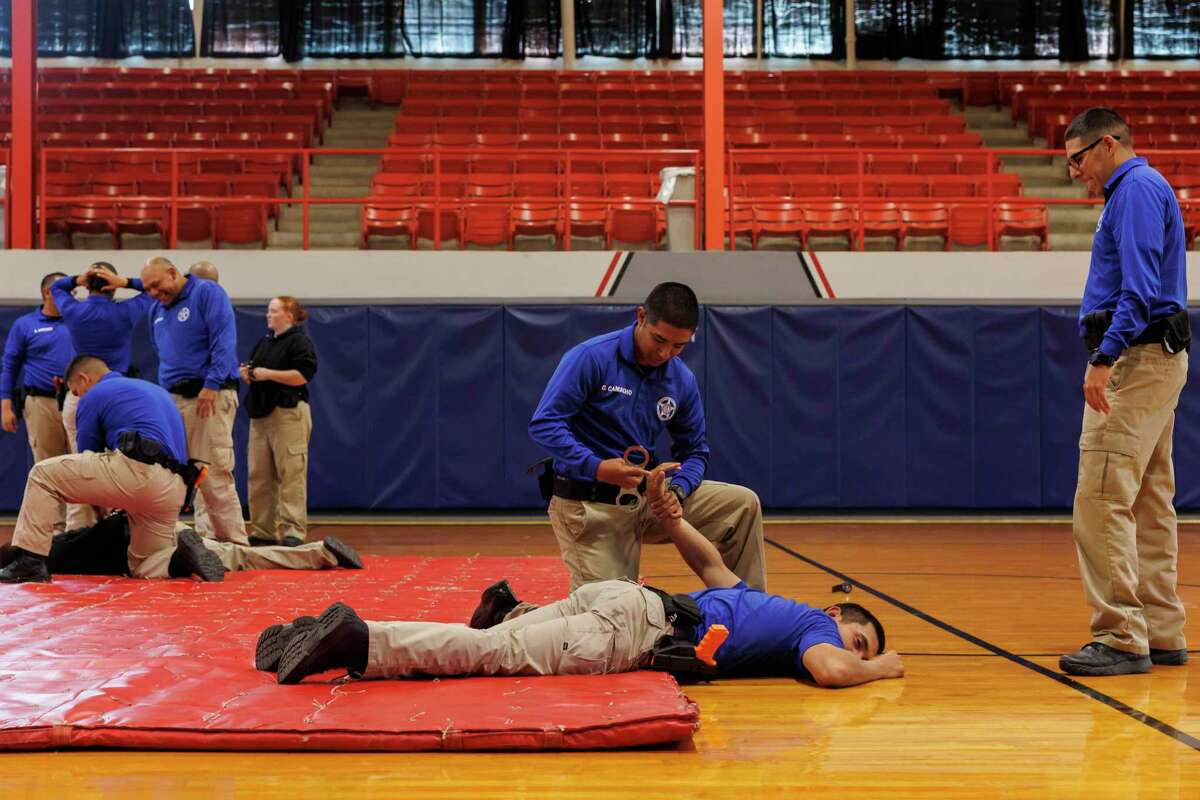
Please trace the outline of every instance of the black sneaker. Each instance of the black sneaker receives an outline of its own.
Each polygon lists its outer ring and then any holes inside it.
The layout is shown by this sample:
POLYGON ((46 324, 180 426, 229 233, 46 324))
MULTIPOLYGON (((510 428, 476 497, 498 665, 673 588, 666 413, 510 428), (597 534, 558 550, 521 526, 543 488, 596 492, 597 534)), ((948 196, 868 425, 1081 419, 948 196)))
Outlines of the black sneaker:
POLYGON ((516 607, 519 602, 506 579, 503 579, 483 590, 480 602, 472 614, 468 626, 474 629, 486 629, 496 625, 503 621, 505 616, 516 607))
POLYGON ((168 572, 171 577, 186 577, 195 575, 207 582, 218 582, 224 580, 225 570, 219 558, 204 546, 200 536, 194 532, 185 530, 177 533, 177 546, 168 566, 168 572))
POLYGON ((275 671, 284 650, 293 637, 305 634, 317 624, 317 618, 313 616, 302 616, 289 623, 275 624, 268 627, 260 634, 257 642, 255 656, 255 668, 262 671, 275 671))
POLYGON ((312 629, 303 635, 294 637, 289 641, 279 662, 276 680, 281 684, 296 684, 305 677, 339 667, 359 671, 365 668, 369 635, 366 623, 349 607, 339 602, 332 605, 323 612, 312 629))
POLYGON ((330 535, 323 538, 323 545, 337 560, 338 566, 349 569, 363 569, 364 565, 358 553, 351 547, 335 536, 330 535))
POLYGON ((17 547, 15 558, 6 566, 0 570, 0 583, 52 582, 52 578, 49 572, 46 558, 17 547))
POLYGON ((304 544, 304 540, 294 535, 289 535, 284 537, 280 543, 282 546, 289 547, 296 547, 304 544))
POLYGON ((1186 649, 1173 650, 1150 648, 1150 660, 1154 665, 1165 666, 1182 666, 1187 664, 1189 660, 1189 655, 1186 649))
POLYGON ((1098 642, 1092 642, 1075 652, 1060 657, 1059 666, 1062 671, 1072 675, 1091 676, 1105 676, 1146 673, 1150 671, 1152 664, 1150 656, 1124 652, 1098 642))
POLYGON ((253 535, 249 535, 248 540, 251 547, 279 546, 280 542, 273 539, 270 539, 253 535))

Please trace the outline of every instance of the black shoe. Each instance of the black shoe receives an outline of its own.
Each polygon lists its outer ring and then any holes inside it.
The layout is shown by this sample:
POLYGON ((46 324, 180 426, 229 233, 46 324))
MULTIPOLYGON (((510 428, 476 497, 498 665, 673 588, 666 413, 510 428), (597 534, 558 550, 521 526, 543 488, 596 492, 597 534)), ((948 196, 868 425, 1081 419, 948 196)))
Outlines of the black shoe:
POLYGON ((1152 664, 1150 656, 1124 652, 1098 642, 1091 642, 1078 651, 1060 657, 1059 666, 1062 671, 1072 675, 1091 676, 1104 676, 1145 673, 1150 671, 1152 664))
POLYGON ((6 566, 0 570, 0 583, 52 582, 51 576, 48 570, 46 558, 16 547, 16 557, 6 566))
POLYGON ((177 546, 168 566, 169 576, 177 578, 195 575, 207 582, 218 582, 224 580, 225 570, 219 558, 205 547, 199 535, 190 531, 180 531, 177 535, 177 546))
POLYGON ((280 542, 273 539, 269 539, 253 535, 252 535, 247 538, 251 547, 279 546, 280 542))
POLYGON ((325 610, 318 619, 316 625, 304 635, 293 637, 287 644, 278 666, 277 681, 281 684, 295 684, 308 676, 336 668, 345 668, 354 672, 362 672, 366 665, 369 633, 365 622, 349 607, 341 603, 335 603, 325 610))
POLYGON ((338 566, 349 569, 363 569, 364 566, 358 553, 351 547, 335 536, 330 535, 323 538, 323 545, 337 560, 338 566))
POLYGON ((283 538, 281 542, 282 546, 291 547, 296 547, 304 544, 304 540, 294 535, 288 535, 283 538))
POLYGON ((0 546, 0 569, 8 566, 18 557, 19 549, 10 543, 0 546))
POLYGON ((503 621, 505 617, 519 602, 505 578, 486 588, 481 594, 481 599, 479 604, 473 612, 468 624, 471 629, 486 629, 494 626, 503 621))
POLYGON ((1182 666, 1187 664, 1189 660, 1189 655, 1187 649, 1172 650, 1151 648, 1149 658, 1154 665, 1165 666, 1182 666))
POLYGON ((317 624, 317 618, 312 616, 303 616, 293 620, 291 623, 275 624, 268 627, 261 633, 257 641, 255 657, 255 668, 262 671, 275 671, 285 648, 292 638, 305 634, 317 624))

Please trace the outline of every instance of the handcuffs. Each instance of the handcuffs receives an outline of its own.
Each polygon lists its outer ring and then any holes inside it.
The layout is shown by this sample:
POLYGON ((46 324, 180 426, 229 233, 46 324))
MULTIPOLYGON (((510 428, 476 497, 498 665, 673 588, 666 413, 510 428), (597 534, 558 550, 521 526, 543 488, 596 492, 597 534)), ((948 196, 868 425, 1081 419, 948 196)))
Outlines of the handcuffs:
MULTIPOLYGON (((639 510, 644 499, 643 495, 636 489, 628 489, 622 488, 618 494, 615 502, 618 507, 627 512, 633 513, 639 510)), ((630 445, 624 452, 622 458, 627 465, 644 469, 650 464, 650 455, 648 450, 640 445, 630 445), (640 456, 640 461, 634 460, 634 456, 640 456)))

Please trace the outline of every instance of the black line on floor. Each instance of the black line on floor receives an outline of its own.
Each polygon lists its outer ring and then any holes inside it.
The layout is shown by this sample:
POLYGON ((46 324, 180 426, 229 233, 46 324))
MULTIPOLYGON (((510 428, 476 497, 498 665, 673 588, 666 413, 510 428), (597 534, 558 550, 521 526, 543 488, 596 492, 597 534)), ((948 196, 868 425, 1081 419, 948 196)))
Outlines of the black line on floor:
POLYGON ((883 592, 861 582, 837 570, 770 539, 765 539, 767 543, 790 555, 864 591, 948 633, 1074 690, 1123 714, 1195 750, 1200 752, 1200 739, 1072 678, 1054 671, 960 629, 883 592))
MULTIPOLYGON (((995 654, 965 653, 935 652, 899 652, 902 657, 947 657, 980 658, 988 658, 999 657, 995 654)), ((1062 653, 1017 653, 1016 656, 1023 658, 1048 657, 1058 657, 1062 653)), ((1187 650, 1189 654, 1200 653, 1200 650, 1187 650)))

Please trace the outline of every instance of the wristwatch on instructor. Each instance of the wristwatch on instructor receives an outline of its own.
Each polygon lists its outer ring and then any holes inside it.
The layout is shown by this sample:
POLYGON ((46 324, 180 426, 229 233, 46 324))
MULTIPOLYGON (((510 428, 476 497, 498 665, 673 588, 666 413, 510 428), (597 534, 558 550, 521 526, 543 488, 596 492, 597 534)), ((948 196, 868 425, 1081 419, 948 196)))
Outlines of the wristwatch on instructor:
POLYGON ((675 484, 670 484, 667 488, 676 496, 681 506, 683 503, 687 495, 683 487, 675 484))
POLYGON ((1117 359, 1096 349, 1091 355, 1089 359, 1089 364, 1095 366, 1112 367, 1117 359))

